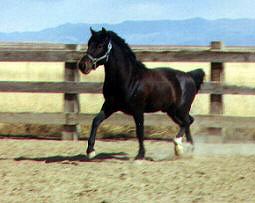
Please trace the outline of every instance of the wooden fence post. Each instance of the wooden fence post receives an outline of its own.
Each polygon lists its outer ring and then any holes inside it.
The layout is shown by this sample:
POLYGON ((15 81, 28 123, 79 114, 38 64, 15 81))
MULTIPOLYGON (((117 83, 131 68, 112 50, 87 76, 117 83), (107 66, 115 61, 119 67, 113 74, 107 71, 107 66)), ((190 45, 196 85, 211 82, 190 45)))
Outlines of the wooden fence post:
MULTIPOLYGON (((73 94, 65 93, 64 96, 64 112, 67 113, 75 113, 79 114, 80 113, 80 109, 79 94, 73 94)), ((66 124, 63 126, 62 139, 63 140, 78 140, 79 136, 79 125, 77 124, 71 124, 73 125, 68 124, 68 120, 66 120, 66 124)), ((80 78, 79 77, 79 72, 77 68, 77 64, 76 63, 66 62, 65 65, 65 76, 64 74, 65 81, 72 81, 79 82, 80 78)))
MULTIPOLYGON (((220 62, 211 62, 211 78, 210 78, 212 82, 216 82, 223 83, 224 81, 224 63, 220 62)), ((210 114, 223 114, 223 96, 219 94, 211 94, 210 97, 210 114)), ((215 42, 211 42, 211 49, 217 51, 218 51, 224 48, 224 46, 223 42, 217 41, 213 41, 215 42)), ((222 130, 221 128, 210 128, 210 133, 216 134, 217 135, 221 134, 222 130)))

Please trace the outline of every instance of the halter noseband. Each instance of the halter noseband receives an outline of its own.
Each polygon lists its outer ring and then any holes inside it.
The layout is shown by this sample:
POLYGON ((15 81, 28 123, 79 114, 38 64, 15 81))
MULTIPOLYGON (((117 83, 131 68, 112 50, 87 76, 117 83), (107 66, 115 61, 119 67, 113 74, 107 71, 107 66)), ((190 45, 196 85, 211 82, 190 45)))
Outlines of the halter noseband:
POLYGON ((103 56, 96 58, 95 58, 89 54, 87 54, 88 58, 92 61, 92 66, 93 64, 94 69, 96 69, 96 64, 100 61, 104 59, 106 59, 106 63, 108 61, 111 49, 112 49, 112 46, 111 41, 109 41, 108 48, 106 52, 103 56))

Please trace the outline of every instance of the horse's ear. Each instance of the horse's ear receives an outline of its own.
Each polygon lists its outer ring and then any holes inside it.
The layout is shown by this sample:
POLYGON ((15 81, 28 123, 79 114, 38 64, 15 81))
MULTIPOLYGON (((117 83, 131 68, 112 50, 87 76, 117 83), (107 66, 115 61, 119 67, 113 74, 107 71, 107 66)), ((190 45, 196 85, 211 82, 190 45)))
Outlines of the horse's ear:
POLYGON ((102 32, 105 34, 107 34, 107 30, 103 27, 102 28, 102 32))
POLYGON ((90 31, 93 36, 96 32, 91 28, 93 27, 90 27, 90 31))

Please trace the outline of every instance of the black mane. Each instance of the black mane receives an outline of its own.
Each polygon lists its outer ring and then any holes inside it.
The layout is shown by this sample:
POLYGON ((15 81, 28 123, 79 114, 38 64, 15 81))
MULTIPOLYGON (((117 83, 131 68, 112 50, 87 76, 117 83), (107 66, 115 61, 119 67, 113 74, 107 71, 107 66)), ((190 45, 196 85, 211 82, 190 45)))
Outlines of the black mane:
POLYGON ((110 39, 120 46, 124 51, 125 53, 134 59, 136 59, 136 57, 134 53, 129 46, 125 41, 125 40, 118 36, 115 32, 111 31, 108 31, 108 33, 110 37, 110 39))
POLYGON ((123 51, 127 57, 129 57, 130 60, 134 63, 135 63, 136 66, 142 68, 146 68, 146 67, 141 61, 137 60, 137 59, 135 54, 127 43, 126 43, 124 39, 119 36, 114 32, 112 31, 108 31, 108 35, 110 36, 110 39, 120 46, 123 51))

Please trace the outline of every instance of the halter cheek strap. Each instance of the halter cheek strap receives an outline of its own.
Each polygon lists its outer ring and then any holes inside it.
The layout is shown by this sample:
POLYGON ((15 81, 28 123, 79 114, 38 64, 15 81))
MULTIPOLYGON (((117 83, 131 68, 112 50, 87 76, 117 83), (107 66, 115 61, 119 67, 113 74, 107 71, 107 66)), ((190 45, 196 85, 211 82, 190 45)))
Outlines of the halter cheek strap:
POLYGON ((106 59, 106 63, 108 61, 111 49, 112 49, 112 46, 111 41, 109 41, 108 48, 106 52, 103 56, 96 58, 95 58, 89 54, 87 54, 88 58, 92 61, 92 64, 94 68, 95 70, 97 66, 96 66, 98 62, 104 59, 106 59))

